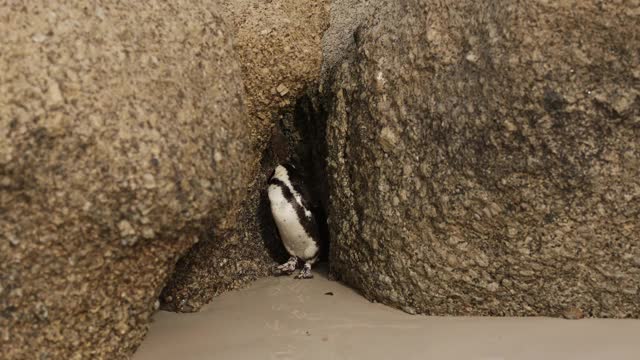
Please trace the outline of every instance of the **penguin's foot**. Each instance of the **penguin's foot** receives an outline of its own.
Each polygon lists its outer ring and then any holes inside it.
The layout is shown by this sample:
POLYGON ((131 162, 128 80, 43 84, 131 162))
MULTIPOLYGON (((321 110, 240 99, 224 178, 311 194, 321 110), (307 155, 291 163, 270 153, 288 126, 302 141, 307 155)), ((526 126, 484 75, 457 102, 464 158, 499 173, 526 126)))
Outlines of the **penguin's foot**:
POLYGON ((294 272, 296 268, 298 261, 298 259, 294 256, 292 256, 287 262, 283 264, 276 267, 276 272, 277 272, 282 275, 288 275, 294 272))
POLYGON ((304 267, 300 271, 295 277, 295 279, 309 279, 313 278, 313 274, 311 272, 311 264, 307 263, 305 263, 304 267))

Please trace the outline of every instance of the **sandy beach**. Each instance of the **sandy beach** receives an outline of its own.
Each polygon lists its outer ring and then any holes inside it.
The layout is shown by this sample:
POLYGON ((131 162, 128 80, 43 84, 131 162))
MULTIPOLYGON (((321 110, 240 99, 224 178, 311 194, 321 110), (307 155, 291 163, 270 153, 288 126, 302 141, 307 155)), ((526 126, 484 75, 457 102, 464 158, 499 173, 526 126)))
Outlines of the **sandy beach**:
POLYGON ((228 359, 370 359, 442 359, 497 360, 640 359, 640 321, 595 319, 571 320, 544 318, 464 318, 413 316, 380 304, 370 303, 351 289, 316 272, 314 279, 302 281, 287 277, 267 278, 258 281, 245 290, 227 293, 215 299, 199 313, 179 314, 160 311, 156 314, 149 333, 133 359, 138 360, 178 359, 183 360, 228 359))

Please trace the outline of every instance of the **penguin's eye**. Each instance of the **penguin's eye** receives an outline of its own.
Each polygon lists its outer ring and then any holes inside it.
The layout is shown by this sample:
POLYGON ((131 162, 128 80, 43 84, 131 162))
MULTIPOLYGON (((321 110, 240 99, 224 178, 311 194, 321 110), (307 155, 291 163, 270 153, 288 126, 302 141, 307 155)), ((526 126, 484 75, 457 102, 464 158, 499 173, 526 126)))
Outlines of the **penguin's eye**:
POLYGON ((267 180, 269 180, 273 178, 275 174, 275 169, 274 169, 269 176, 267 180))

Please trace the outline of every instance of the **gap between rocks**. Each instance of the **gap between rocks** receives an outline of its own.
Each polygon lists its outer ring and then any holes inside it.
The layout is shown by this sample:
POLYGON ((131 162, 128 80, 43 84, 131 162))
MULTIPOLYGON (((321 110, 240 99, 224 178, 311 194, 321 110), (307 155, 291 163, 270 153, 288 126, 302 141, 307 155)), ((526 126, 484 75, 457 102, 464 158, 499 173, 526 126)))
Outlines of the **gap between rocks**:
POLYGON ((288 256, 277 234, 277 230, 271 216, 267 194, 267 177, 278 163, 291 162, 301 171, 317 207, 321 234, 329 245, 322 252, 320 262, 328 262, 330 241, 327 223, 328 193, 326 125, 327 117, 316 91, 308 90, 292 105, 275 117, 270 140, 262 153, 257 177, 249 187, 247 197, 239 212, 237 226, 225 232, 214 233, 211 226, 202 233, 198 242, 178 260, 174 269, 160 295, 160 303, 163 310, 181 312, 196 312, 215 297, 227 291, 241 288, 260 277, 271 276, 271 269, 278 263, 284 262, 288 256))
POLYGON ((315 93, 308 92, 297 100, 292 112, 283 114, 275 125, 271 143, 271 147, 283 147, 288 150, 287 155, 279 157, 277 162, 290 162, 297 166, 302 172, 318 212, 321 236, 326 239, 328 245, 324 250, 320 261, 328 261, 328 251, 330 244, 329 234, 327 223, 327 213, 329 197, 327 171, 327 154, 326 127, 327 117, 321 104, 320 97, 315 93))

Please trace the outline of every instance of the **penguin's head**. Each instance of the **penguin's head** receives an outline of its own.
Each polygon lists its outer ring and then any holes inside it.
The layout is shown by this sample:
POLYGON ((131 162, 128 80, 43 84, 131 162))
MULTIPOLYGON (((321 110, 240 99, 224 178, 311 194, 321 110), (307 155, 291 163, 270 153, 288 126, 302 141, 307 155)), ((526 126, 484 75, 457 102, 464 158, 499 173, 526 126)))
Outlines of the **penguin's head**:
POLYGON ((289 163, 283 163, 285 164, 281 164, 277 165, 270 175, 269 180, 273 179, 277 179, 281 180, 288 179, 292 173, 293 174, 296 170, 296 169, 294 165, 289 163))

